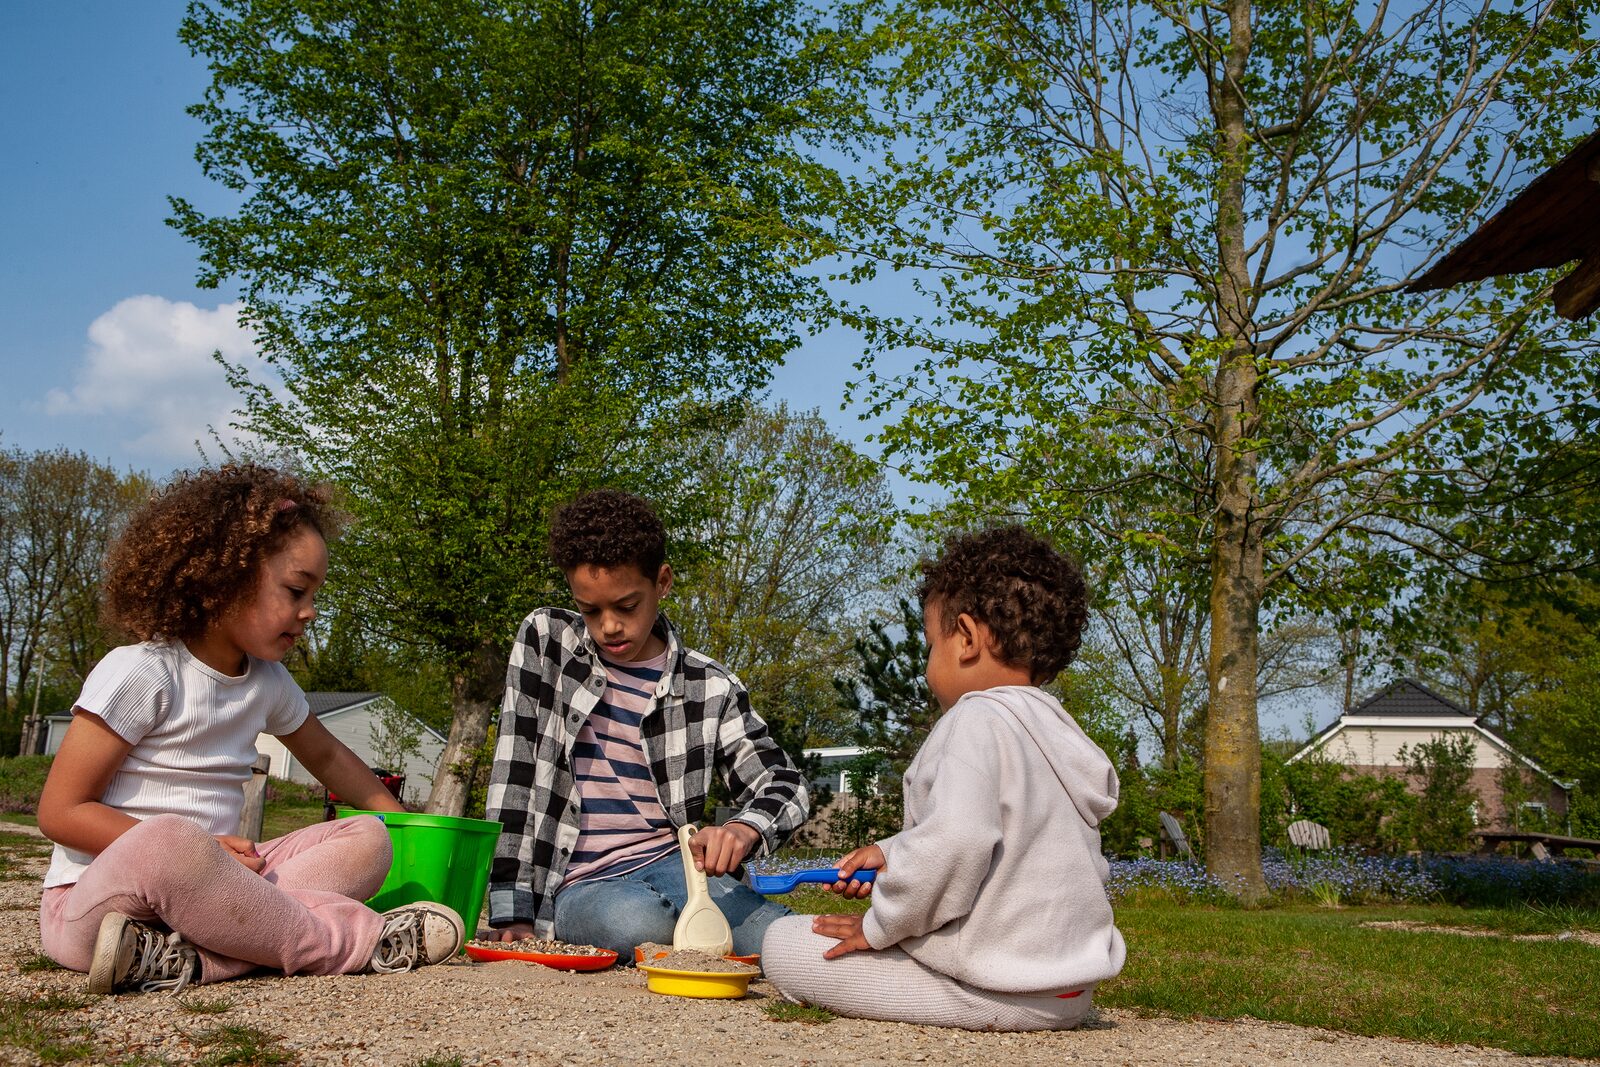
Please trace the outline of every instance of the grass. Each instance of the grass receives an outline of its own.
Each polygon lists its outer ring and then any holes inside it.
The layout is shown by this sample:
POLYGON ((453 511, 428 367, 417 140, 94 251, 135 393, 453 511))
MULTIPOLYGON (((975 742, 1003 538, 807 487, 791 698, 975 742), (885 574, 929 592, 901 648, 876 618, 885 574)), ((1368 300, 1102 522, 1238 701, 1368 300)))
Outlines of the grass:
POLYGON ((777 1022, 789 1022, 813 1025, 825 1024, 834 1021, 836 1017, 833 1013, 823 1008, 783 1001, 774 1001, 763 1005, 762 1011, 771 1020, 777 1022))
POLYGON ((30 1052, 45 1064, 65 1063, 86 1059, 93 1054, 92 1046, 84 1039, 80 1028, 69 1028, 56 1016, 80 1009, 88 1003, 81 998, 59 995, 47 995, 28 1000, 0 1002, 0 1047, 10 1047, 30 1052))
POLYGON ((275 1046, 280 1038, 250 1027, 234 1026, 224 1026, 211 1030, 203 1031, 188 1035, 192 1042, 208 1050, 197 1062, 198 1067, 228 1067, 233 1064, 242 1067, 276 1067, 297 1062, 297 1058, 291 1053, 275 1046))
POLYGON ((1576 941, 1519 942, 1497 937, 1470 938, 1444 933, 1367 928, 1364 923, 1394 920, 1521 932, 1530 927, 1560 925, 1532 910, 1467 910, 1445 906, 1348 907, 1335 911, 1310 905, 1258 910, 1147 905, 1117 908, 1117 920, 1130 949, 1122 975, 1098 987, 1098 1003, 1180 1016, 1243 1017, 1328 1028, 1356 1034, 1497 1047, 1524 1054, 1600 1057, 1600 984, 1592 980, 1598 949, 1576 941))
POLYGON ((269 781, 267 798, 263 814, 262 840, 270 840, 292 831, 322 821, 324 813, 324 794, 321 787, 308 786, 274 778, 269 781))

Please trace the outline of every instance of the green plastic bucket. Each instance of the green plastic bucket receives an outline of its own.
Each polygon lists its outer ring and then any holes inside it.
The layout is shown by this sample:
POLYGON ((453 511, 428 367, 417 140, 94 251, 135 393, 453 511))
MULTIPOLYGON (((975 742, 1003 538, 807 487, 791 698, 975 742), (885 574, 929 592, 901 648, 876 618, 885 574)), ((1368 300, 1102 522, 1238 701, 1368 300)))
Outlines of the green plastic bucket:
POLYGON ((429 814, 347 810, 340 812, 340 817, 371 815, 386 823, 393 847, 393 863, 383 884, 367 904, 380 911, 420 901, 434 901, 452 907, 462 918, 468 938, 474 937, 501 825, 496 821, 429 814))

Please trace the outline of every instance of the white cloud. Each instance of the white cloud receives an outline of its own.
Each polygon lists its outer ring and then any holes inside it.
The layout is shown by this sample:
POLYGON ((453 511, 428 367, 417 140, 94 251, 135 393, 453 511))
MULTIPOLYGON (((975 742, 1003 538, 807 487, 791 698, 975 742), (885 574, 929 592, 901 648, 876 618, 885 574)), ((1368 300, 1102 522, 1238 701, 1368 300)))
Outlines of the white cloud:
POLYGON ((94 320, 88 330, 88 344, 71 390, 52 389, 45 397, 44 408, 52 416, 110 420, 131 458, 192 463, 197 461, 196 440, 216 459, 212 429, 230 446, 242 436, 228 426, 240 401, 212 354, 218 351, 231 363, 241 363, 255 371, 263 366, 250 332, 238 323, 241 303, 228 303, 211 310, 149 294, 126 298, 94 320))

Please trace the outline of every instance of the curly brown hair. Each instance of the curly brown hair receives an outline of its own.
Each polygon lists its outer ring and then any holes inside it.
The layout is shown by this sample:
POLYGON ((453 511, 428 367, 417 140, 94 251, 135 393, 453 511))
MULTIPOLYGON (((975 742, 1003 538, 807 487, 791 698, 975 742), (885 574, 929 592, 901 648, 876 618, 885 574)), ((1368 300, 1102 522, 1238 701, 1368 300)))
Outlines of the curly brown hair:
POLYGON ((1048 682, 1070 663, 1079 649, 1088 614, 1088 590, 1079 566, 1047 541, 1014 524, 948 538, 939 558, 922 562, 923 580, 917 593, 925 608, 932 601, 938 602, 942 632, 954 632, 958 615, 965 613, 988 627, 996 643, 995 655, 1008 664, 1027 668, 1035 685, 1048 682))
POLYGON ((338 517, 331 507, 329 487, 310 484, 293 474, 249 463, 179 473, 133 515, 105 558, 102 614, 108 625, 138 640, 191 640, 200 638, 228 608, 254 597, 261 564, 303 527, 313 528, 326 539, 337 533, 338 517))
POLYGON ((654 508, 641 497, 614 488, 588 491, 555 511, 550 524, 549 542, 552 560, 559 569, 568 573, 583 565, 611 568, 628 563, 636 565, 647 579, 655 580, 666 557, 666 531, 654 508))

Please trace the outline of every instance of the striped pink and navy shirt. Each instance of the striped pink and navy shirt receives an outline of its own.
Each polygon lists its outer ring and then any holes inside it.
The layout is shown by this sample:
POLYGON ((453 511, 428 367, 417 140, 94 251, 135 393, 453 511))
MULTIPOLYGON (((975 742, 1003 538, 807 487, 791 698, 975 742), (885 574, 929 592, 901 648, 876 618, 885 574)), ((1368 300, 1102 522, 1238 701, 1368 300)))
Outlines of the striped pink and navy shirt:
POLYGON ((641 741, 641 724, 655 699, 655 691, 666 665, 667 651, 649 660, 624 663, 602 656, 607 680, 602 697, 579 731, 571 755, 571 766, 581 803, 580 832, 560 889, 580 881, 622 876, 649 864, 678 848, 674 828, 658 796, 641 741))

